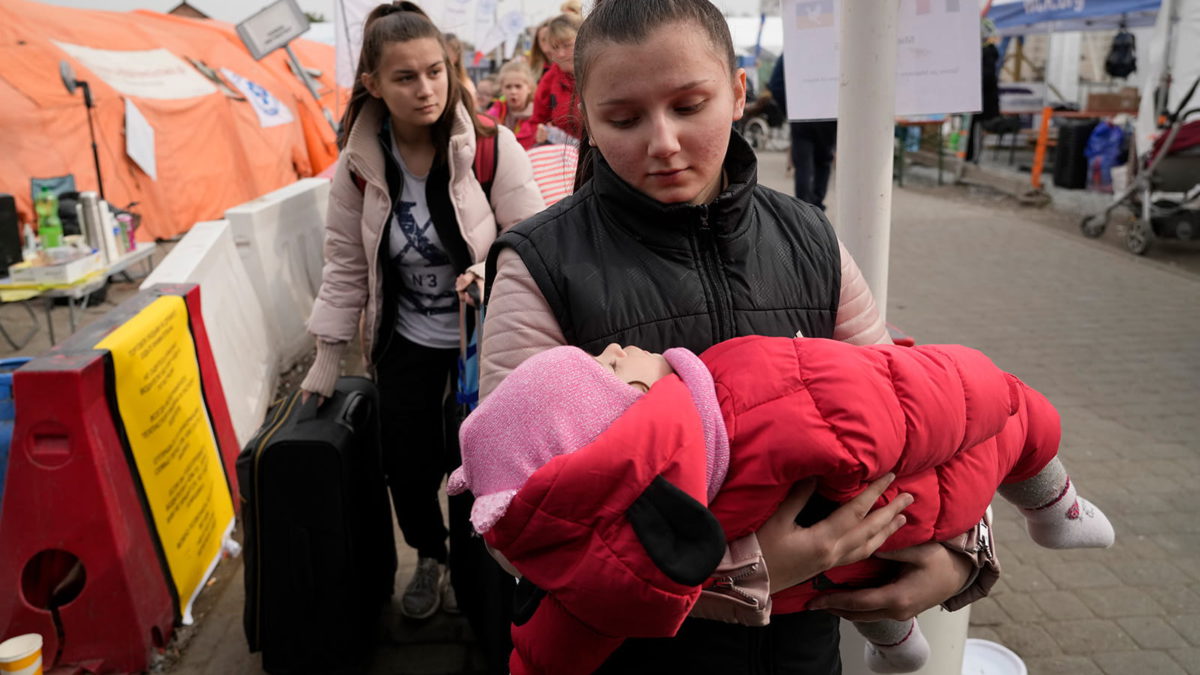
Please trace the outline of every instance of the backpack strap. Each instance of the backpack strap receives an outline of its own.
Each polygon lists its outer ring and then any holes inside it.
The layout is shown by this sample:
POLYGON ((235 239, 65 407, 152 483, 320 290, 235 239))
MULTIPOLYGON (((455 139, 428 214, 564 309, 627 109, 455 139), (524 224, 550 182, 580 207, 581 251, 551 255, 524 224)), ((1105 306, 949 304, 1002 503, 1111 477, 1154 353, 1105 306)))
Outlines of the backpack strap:
MULTIPOLYGON (((476 148, 473 167, 475 175, 489 201, 497 167, 496 134, 490 136, 476 135, 476 148)), ((482 126, 495 129, 497 122, 486 114, 477 114, 477 118, 482 126)))

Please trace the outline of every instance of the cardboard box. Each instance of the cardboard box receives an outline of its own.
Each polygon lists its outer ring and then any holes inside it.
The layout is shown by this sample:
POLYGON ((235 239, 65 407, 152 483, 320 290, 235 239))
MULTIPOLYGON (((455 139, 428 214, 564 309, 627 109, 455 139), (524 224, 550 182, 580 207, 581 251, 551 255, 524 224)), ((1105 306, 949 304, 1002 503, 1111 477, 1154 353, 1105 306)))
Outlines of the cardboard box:
POLYGON ((1137 114, 1141 96, 1136 88, 1128 87, 1117 92, 1103 93, 1090 93, 1087 100, 1087 111, 1094 111, 1104 113, 1111 113, 1120 112, 1137 114))
POLYGON ((67 285, 79 280, 103 267, 100 253, 92 253, 73 260, 57 264, 36 266, 28 263, 20 263, 9 267, 10 280, 11 284, 67 285))

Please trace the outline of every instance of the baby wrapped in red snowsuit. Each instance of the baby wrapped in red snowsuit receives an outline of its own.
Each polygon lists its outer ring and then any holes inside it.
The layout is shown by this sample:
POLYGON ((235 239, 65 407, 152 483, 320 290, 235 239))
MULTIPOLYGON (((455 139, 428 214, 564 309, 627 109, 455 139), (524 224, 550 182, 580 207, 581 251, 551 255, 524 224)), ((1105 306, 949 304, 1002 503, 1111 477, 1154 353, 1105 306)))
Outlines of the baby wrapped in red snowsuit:
MULTIPOLYGON (((699 356, 677 348, 663 354, 674 373, 648 383, 623 381, 608 366, 573 347, 551 349, 524 362, 464 423, 460 436, 464 466, 450 477, 451 494, 470 489, 476 496, 471 522, 544 596, 514 630, 513 673, 591 672, 627 637, 673 636, 729 542, 758 530, 799 481, 816 477, 818 494, 841 504, 890 471, 898 476, 880 499, 884 504, 903 491, 915 496, 904 525, 879 550, 884 551, 953 538, 977 524, 997 489, 1024 509, 1034 541, 1054 547, 1109 546, 1113 539, 1112 527, 1100 511, 1077 496, 1056 456, 1060 435, 1058 415, 1045 398, 974 350, 959 346, 855 346, 830 340, 748 337, 717 344, 699 356)), ((797 612, 824 590, 886 583, 889 563, 873 558, 832 570, 772 596, 772 613, 797 612)), ((927 649, 914 622, 865 624, 870 667, 883 673, 918 668, 927 649)))

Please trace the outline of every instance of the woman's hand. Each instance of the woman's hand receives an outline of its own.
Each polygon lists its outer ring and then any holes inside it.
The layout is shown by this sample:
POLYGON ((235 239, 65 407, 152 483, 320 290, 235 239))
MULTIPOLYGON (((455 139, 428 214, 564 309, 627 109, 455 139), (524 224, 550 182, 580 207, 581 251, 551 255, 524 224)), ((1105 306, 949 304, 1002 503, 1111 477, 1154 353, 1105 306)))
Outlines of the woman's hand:
POLYGON ((960 591, 966 583, 972 570, 971 560, 967 556, 952 551, 938 543, 926 543, 909 548, 878 554, 878 557, 906 563, 896 580, 881 587, 829 594, 816 599, 809 605, 809 609, 821 609, 852 621, 875 621, 883 619, 904 620, 911 618, 925 610, 940 604, 960 591))
POLYGON ((795 524, 795 519, 815 490, 815 481, 799 482, 790 495, 756 534, 769 575, 771 594, 790 587, 831 568, 859 561, 871 555, 890 536, 904 524, 905 518, 899 513, 913 502, 912 496, 904 492, 884 507, 871 511, 872 506, 895 477, 892 473, 874 482, 857 497, 837 509, 833 514, 808 529, 795 524))
POLYGON ((549 132, 545 124, 539 124, 535 133, 535 142, 538 144, 546 143, 549 136, 549 132))
POLYGON ((470 270, 457 277, 455 284, 455 289, 458 295, 460 301, 472 307, 478 306, 476 300, 483 298, 484 283, 483 279, 470 270), (472 284, 476 284, 477 294, 473 295, 468 292, 472 284))

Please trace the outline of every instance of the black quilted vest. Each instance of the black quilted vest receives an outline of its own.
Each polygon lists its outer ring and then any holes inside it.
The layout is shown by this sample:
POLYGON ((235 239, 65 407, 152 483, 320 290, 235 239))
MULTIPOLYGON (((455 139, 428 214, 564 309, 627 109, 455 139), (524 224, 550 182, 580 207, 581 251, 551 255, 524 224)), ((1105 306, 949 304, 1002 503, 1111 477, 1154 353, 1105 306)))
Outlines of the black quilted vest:
POLYGON ((488 257, 488 289, 493 281, 499 251, 508 246, 519 254, 553 311, 568 343, 596 354, 612 342, 658 351, 681 346, 698 353, 720 341, 746 335, 832 337, 841 284, 839 249, 832 227, 819 209, 757 184, 755 154, 736 132, 731 137, 725 168, 728 185, 715 201, 709 205, 663 204, 645 196, 618 177, 596 152, 593 178, 574 194, 500 236, 488 257))

